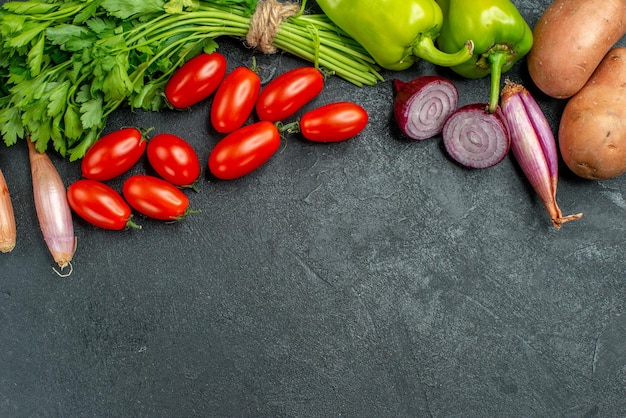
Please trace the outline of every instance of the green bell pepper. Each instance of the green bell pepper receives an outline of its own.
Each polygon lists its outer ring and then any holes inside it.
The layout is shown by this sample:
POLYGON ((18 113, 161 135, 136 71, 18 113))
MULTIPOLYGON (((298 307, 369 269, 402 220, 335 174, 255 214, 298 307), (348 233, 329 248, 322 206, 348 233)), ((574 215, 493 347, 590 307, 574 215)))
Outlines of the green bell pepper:
POLYGON ((496 110, 499 102, 501 75, 511 69, 512 66, 529 52, 533 44, 533 37, 532 30, 511 1, 507 0, 436 0, 444 13, 444 22, 437 40, 438 47, 445 51, 452 51, 462 45, 466 37, 470 37, 474 42, 474 54, 473 58, 459 65, 450 67, 454 71, 465 78, 480 78, 491 74, 491 90, 488 110, 491 114, 496 110))
POLYGON ((443 13, 435 0, 317 0, 317 4, 331 21, 358 42, 382 68, 399 71, 409 68, 419 57, 436 65, 449 67, 460 64, 472 58, 473 46, 471 40, 464 40, 456 51, 445 53, 435 47, 434 42, 443 23, 443 13))

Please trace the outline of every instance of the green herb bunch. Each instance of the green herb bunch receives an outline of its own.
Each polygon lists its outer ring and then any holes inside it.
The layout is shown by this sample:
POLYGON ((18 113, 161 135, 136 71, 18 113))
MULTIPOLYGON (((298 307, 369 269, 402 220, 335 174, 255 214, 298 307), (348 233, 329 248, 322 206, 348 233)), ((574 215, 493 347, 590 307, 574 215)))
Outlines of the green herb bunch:
MULTIPOLYGON (((132 109, 158 111, 168 106, 163 94, 164 87, 172 73, 185 62, 202 51, 213 52, 219 47, 215 39, 221 36, 244 38, 249 30, 251 18, 257 6, 256 0, 30 0, 4 3, 0 11, 0 122, 2 139, 8 147, 28 135, 39 151, 45 151, 51 142, 55 150, 72 161, 82 158, 91 145, 98 139, 105 127, 108 115, 121 105, 127 105, 132 109)), ((362 47, 337 27, 324 14, 305 14, 303 5, 299 13, 283 21, 273 40, 275 47, 322 67, 356 85, 373 85, 382 79, 373 60, 362 47)))

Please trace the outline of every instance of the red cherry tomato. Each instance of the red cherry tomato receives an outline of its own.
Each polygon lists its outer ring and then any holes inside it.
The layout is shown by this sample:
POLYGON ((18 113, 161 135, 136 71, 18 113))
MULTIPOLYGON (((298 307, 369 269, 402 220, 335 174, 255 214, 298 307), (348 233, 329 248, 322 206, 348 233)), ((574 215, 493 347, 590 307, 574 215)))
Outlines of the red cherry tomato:
POLYGON ((142 133, 137 128, 123 128, 108 134, 102 137, 89 148, 82 160, 81 165, 82 176, 92 180, 105 181, 116 177, 124 173, 137 163, 143 154, 146 148, 146 141, 142 133))
POLYGON ((261 92, 257 101, 256 110, 258 117, 262 120, 273 122, 283 121, 294 114, 314 98, 322 92, 324 85, 324 76, 319 70, 313 67, 303 67, 290 70, 280 75, 268 83, 261 92))
POLYGON ((262 121, 242 127, 229 134, 217 143, 209 155, 208 166, 212 174, 219 179, 229 180, 241 177, 255 170, 268 161, 280 146, 280 133, 276 125, 268 121, 262 121))
POLYGON ((210 116, 211 124, 217 132, 224 133, 229 133, 244 125, 253 110, 260 91, 260 77, 252 70, 245 67, 238 67, 226 76, 214 95, 210 116))
POLYGON ((145 215, 155 219, 173 221, 182 219, 188 213, 189 201, 187 197, 179 188, 165 180, 149 175, 139 174, 129 177, 124 183, 122 189, 123 196, 132 208, 145 215))
POLYGON ((337 142, 349 139, 360 133, 366 127, 368 120, 368 114, 362 107, 354 103, 348 102, 337 102, 321 106, 305 113, 299 121, 301 133, 306 139, 317 142, 337 142))
POLYGON ((188 61, 175 71, 165 87, 164 93, 169 103, 176 108, 187 108, 207 98, 216 90, 223 79, 226 72, 227 66, 226 60, 224 56, 216 51, 212 53, 201 53, 188 61))
POLYGON ((198 179, 201 169, 199 159, 193 147, 185 140, 173 134, 163 133, 154 136, 148 143, 146 152, 149 163, 160 176, 174 185, 184 187, 192 186, 194 182, 198 179))
POLYGON ((73 183, 68 187, 67 194, 68 203, 73 210, 83 219, 93 225, 104 229, 117 230, 125 229, 130 227, 139 228, 131 219, 132 215, 130 206, 124 200, 120 194, 112 188, 102 182, 86 179, 81 179, 73 183))

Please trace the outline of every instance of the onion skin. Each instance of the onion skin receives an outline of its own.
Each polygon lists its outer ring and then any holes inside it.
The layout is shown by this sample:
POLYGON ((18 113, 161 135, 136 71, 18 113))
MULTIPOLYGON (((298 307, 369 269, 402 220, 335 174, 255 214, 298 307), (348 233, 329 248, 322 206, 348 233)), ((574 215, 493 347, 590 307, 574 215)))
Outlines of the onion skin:
POLYGON ((9 192, 4 175, 0 169, 0 252, 7 253, 13 250, 16 244, 16 226, 14 212, 9 192))
POLYGON ((583 213, 573 215, 563 216, 561 211, 556 201, 556 194, 558 178, 558 160, 557 147, 554 135, 544 114, 528 90, 520 84, 507 81, 501 93, 501 106, 511 137, 511 150, 520 167, 547 210, 554 227, 559 229, 563 223, 581 218, 583 213))
POLYGON ((49 250, 58 266, 62 269, 70 264, 76 249, 76 238, 74 234, 71 210, 68 202, 64 185, 56 169, 47 154, 38 152, 33 142, 28 139, 29 155, 31 170, 34 200, 37 215, 42 233, 49 250))
POLYGON ((472 103, 459 108, 448 117, 443 127, 442 134, 444 146, 449 155, 456 161, 467 168, 476 168, 480 169, 492 167, 502 161, 508 153, 510 148, 510 137, 499 107, 492 113, 489 109, 489 103, 472 103))
POLYGON ((418 77, 408 82, 397 79, 393 79, 394 95, 394 117, 403 134, 414 140, 424 140, 440 134, 446 119, 457 107, 459 98, 458 91, 453 83, 442 77, 432 75, 418 77))

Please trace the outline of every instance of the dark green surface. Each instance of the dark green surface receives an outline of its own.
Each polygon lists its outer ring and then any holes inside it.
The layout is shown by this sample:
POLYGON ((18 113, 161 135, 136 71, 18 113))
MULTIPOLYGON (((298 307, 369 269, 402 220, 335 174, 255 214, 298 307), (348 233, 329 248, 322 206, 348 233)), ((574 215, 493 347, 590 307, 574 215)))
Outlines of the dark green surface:
MULTIPOLYGON (((616 417, 625 415, 626 355, 626 262, 624 255, 626 177, 601 182, 578 179, 562 165, 557 200, 565 214, 584 212, 583 218, 554 230, 543 207, 511 158, 488 170, 469 172, 448 160, 439 137, 417 143, 402 138, 392 119, 392 76, 407 80, 422 74, 441 74, 457 83, 461 105, 489 98, 489 80, 467 80, 423 62, 402 73, 384 73, 388 80, 375 87, 356 88, 335 77, 311 106, 338 100, 355 100, 370 112, 370 124, 359 138, 336 144, 310 144, 292 135, 264 168, 238 181, 218 182, 204 174, 197 194, 189 192, 192 208, 203 211, 173 225, 137 217, 144 230, 117 232, 96 229, 75 218, 78 246, 70 278, 59 278, 39 230, 32 199, 26 144, 1 151, 0 160, 17 214, 18 244, 11 254, 0 254, 0 417, 40 417, 336 416, 359 417, 425 416, 520 417, 616 417)), ((217 136, 208 126, 209 100, 186 112, 134 113, 121 109, 109 121, 108 130, 131 125, 180 134, 194 145, 204 165, 217 136)), ((304 62, 280 54, 257 58, 264 80, 304 62)), ((249 63, 252 52, 236 40, 220 42, 231 67, 249 63)), ((535 94, 555 130, 564 103, 535 94)), ((516 1, 517 6, 532 26, 547 1, 516 1)), ((80 177, 80 166, 51 155, 67 184, 80 177)), ((507 76, 531 86, 522 61, 507 76)), ((129 174, 149 171, 142 162, 129 174)), ((119 190, 122 179, 109 183, 119 190)))

